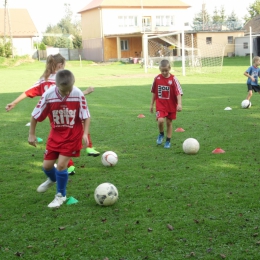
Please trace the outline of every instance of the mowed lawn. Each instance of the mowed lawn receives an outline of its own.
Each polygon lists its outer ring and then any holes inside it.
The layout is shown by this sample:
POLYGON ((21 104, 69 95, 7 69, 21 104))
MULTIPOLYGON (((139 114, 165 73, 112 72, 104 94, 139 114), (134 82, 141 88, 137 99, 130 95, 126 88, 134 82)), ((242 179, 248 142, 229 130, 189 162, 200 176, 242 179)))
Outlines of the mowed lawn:
POLYGON ((43 194, 36 193, 36 189, 46 178, 41 169, 45 146, 50 127, 47 120, 37 125, 37 136, 45 140, 35 148, 28 145, 27 139, 29 129, 26 125, 30 120, 30 115, 39 98, 24 100, 9 113, 5 113, 5 105, 13 100, 22 92, 34 84, 43 72, 45 66, 44 62, 23 63, 12 67, 0 66, 0 150, 0 259, 18 259, 111 260, 127 260, 150 259, 156 260, 187 259, 260 259, 260 236, 259 232, 260 210, 260 173, 259 156, 260 94, 253 94, 251 109, 242 109, 240 105, 247 95, 246 78, 243 74, 249 65, 249 57, 224 58, 224 65, 221 73, 211 74, 189 74, 183 77, 180 65, 176 62, 171 71, 178 77, 183 89, 183 111, 177 114, 177 120, 173 122, 173 130, 180 127, 186 132, 172 132, 172 146, 169 150, 155 144, 158 133, 155 115, 149 112, 151 96, 150 89, 154 77, 159 73, 159 69, 149 69, 147 74, 138 64, 90 64, 86 62, 67 62, 66 68, 71 70, 76 78, 76 85, 83 90, 89 86, 94 86, 95 90, 87 99, 92 119, 90 130, 94 146, 102 153, 109 150, 116 152, 120 161, 115 167, 103 167, 100 157, 88 157, 83 149, 80 158, 75 158, 76 174, 69 177, 67 196, 76 198, 79 202, 72 205, 63 205, 58 209, 50 209, 46 206, 54 199, 55 186, 43 194), (119 190, 119 201, 111 207, 102 207, 96 204, 93 196, 95 188, 103 182, 112 182, 119 190), (197 155, 186 155, 181 148, 184 140, 191 137, 197 139, 201 145, 197 155), (226 152, 218 155, 211 152, 216 148, 221 148, 226 152), (146 118, 138 118, 138 114, 144 114, 146 118), (231 107, 232 111, 226 111, 224 107, 231 107))

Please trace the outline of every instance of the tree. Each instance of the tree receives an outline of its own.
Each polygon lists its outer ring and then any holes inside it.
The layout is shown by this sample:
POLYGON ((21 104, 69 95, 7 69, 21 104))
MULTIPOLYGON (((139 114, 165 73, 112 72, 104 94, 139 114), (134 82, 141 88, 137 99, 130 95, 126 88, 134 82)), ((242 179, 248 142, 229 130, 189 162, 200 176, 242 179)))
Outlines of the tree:
POLYGON ((82 36, 77 34, 73 40, 73 45, 74 49, 78 49, 82 48, 82 36))
POLYGON ((229 16, 227 18, 227 22, 238 22, 239 20, 237 16, 234 11, 234 9, 229 16))
MULTIPOLYGON (((65 14, 63 18, 55 25, 48 25, 48 26, 45 32, 53 34, 72 35, 76 38, 80 38, 81 36, 81 28, 79 20, 73 21, 72 20, 73 13, 70 7, 70 4, 65 3, 64 6, 65 10, 65 14)), ((63 46, 71 46, 67 48, 73 48, 74 44, 73 45, 71 41, 69 42, 65 41, 64 39, 60 39, 60 38, 64 38, 60 36, 45 36, 42 41, 47 45, 52 46, 62 45, 63 46)), ((63 47, 66 48, 68 47, 63 47)))
POLYGON ((246 10, 248 11, 250 16, 245 15, 243 19, 246 21, 246 22, 250 20, 256 16, 256 15, 260 14, 260 0, 255 0, 255 2, 248 6, 250 7, 246 10))
POLYGON ((193 19, 193 24, 203 24, 208 23, 211 19, 209 14, 205 8, 204 10, 202 9, 199 13, 195 14, 195 17, 193 19))
POLYGON ((0 41, 0 57, 5 57, 7 58, 11 56, 12 54, 12 46, 11 41, 9 38, 4 44, 4 41, 0 41))
POLYGON ((237 17, 234 11, 229 15, 228 16, 225 14, 225 10, 224 6, 221 6, 219 10, 216 6, 215 8, 212 15, 211 19, 205 8, 205 6, 203 6, 202 10, 200 13, 196 14, 193 20, 193 28, 196 30, 221 30, 222 28, 226 28, 226 30, 236 30, 241 29, 242 25, 242 24, 237 17))
POLYGON ((213 23, 222 23, 224 22, 226 18, 224 6, 221 6, 220 10, 217 9, 217 7, 215 7, 212 18, 213 23))
POLYGON ((68 38, 64 37, 61 37, 57 38, 55 43, 54 46, 55 47, 60 48, 64 48, 73 49, 73 45, 71 40, 68 38))

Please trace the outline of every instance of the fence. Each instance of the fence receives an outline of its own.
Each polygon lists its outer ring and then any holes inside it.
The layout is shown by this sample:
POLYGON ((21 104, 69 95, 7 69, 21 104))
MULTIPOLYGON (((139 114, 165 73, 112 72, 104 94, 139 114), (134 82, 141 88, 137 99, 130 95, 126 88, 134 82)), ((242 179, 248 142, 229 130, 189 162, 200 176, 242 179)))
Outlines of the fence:
POLYGON ((59 53, 67 60, 79 60, 82 55, 83 51, 81 49, 77 49, 59 48, 49 48, 45 50, 38 50, 36 48, 33 52, 32 58, 35 59, 42 60, 46 60, 46 58, 50 55, 54 55, 59 53))

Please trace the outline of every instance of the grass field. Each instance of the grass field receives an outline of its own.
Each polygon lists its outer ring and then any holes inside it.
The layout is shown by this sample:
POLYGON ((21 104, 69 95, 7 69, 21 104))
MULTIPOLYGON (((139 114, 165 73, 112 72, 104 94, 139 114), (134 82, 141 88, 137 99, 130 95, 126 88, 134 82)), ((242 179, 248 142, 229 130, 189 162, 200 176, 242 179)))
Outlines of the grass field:
POLYGON ((46 206, 54 199, 55 187, 42 194, 37 193, 35 188, 46 179, 41 169, 45 144, 49 130, 48 121, 38 124, 37 135, 45 140, 35 148, 27 145, 28 129, 25 125, 30 121, 30 114, 39 98, 25 100, 9 113, 5 113, 5 106, 36 81, 44 70, 45 64, 41 62, 25 63, 10 67, 0 64, 0 124, 1 148, 0 161, 1 165, 0 182, 0 259, 78 260, 127 260, 150 259, 156 260, 187 259, 234 259, 253 260, 260 259, 260 202, 259 176, 260 172, 259 158, 260 96, 255 93, 252 98, 252 107, 248 109, 240 109, 241 102, 246 96, 246 78, 242 75, 249 65, 249 57, 225 58, 222 73, 214 74, 181 75, 181 69, 177 63, 173 69, 183 88, 183 111, 177 114, 177 120, 173 122, 173 129, 180 127, 186 130, 182 133, 173 132, 171 149, 155 146, 158 132, 154 114, 149 113, 151 96, 150 87, 154 77, 160 72, 156 69, 149 70, 147 74, 136 64, 91 64, 75 62, 68 62, 66 68, 71 70, 76 76, 76 86, 84 89, 89 86, 95 86, 95 91, 87 97, 92 118, 91 133, 94 145, 101 153, 108 150, 115 151, 120 159, 115 167, 104 167, 101 163, 100 157, 90 158, 82 151, 81 157, 75 159, 76 174, 69 178, 67 196, 74 196, 80 202, 73 205, 63 205, 58 209, 50 209, 46 206), (111 207, 102 207, 96 204, 93 196, 95 188, 102 182, 112 182, 119 190, 119 201, 111 207), (182 149, 183 140, 190 137, 196 138, 200 144, 200 152, 195 155, 185 155, 182 149), (224 148, 225 154, 211 154, 216 147, 224 148), (227 106, 231 107, 233 111, 224 111, 227 106), (146 118, 138 118, 138 114, 144 114, 146 118))

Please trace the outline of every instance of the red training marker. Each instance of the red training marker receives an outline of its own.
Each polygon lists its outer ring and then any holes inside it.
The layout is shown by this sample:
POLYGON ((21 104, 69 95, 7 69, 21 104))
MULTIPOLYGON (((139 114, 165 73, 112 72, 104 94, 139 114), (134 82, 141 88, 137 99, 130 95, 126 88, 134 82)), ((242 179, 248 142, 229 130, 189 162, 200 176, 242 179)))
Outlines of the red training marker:
POLYGON ((145 116, 142 114, 140 114, 136 117, 140 118, 144 118, 145 116))
POLYGON ((217 154, 221 153, 225 153, 225 151, 224 150, 220 148, 216 148, 216 149, 212 151, 212 153, 217 154))
POLYGON ((182 128, 178 128, 174 131, 177 132, 183 132, 186 131, 182 128))

